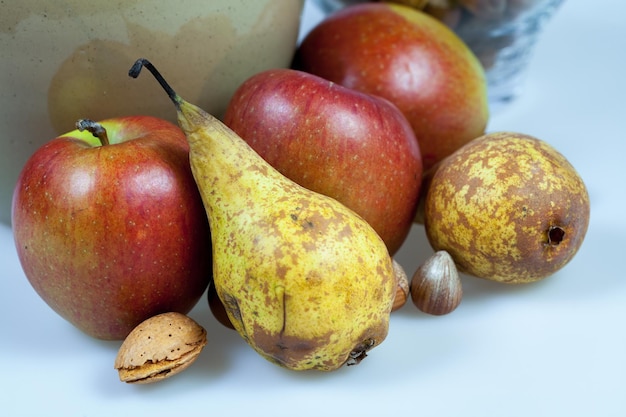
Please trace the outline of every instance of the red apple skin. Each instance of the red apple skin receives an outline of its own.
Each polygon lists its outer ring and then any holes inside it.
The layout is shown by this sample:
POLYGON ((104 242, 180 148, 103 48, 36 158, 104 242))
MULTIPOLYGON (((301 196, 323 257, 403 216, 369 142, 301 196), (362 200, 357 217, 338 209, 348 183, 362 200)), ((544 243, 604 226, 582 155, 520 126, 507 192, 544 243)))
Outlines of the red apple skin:
POLYGON ((488 121, 488 103, 484 72, 476 57, 454 32, 432 17, 416 9, 396 4, 374 3, 362 3, 344 8, 319 23, 303 40, 297 51, 293 67, 322 77, 353 89, 382 96, 396 105, 409 120, 419 143, 425 171, 469 141, 483 134, 488 121))
POLYGON ((224 122, 237 133, 262 157, 284 175, 305 187, 336 199, 365 219, 377 232, 385 242, 391 254, 395 253, 406 238, 414 217, 422 176, 421 154, 414 134, 406 119, 398 109, 386 100, 343 87, 311 74, 289 69, 278 69, 261 72, 246 80, 235 92, 226 110, 224 122))
POLYGON ((26 163, 18 179, 12 201, 12 223, 17 253, 26 276, 35 290, 54 311, 87 334, 99 339, 121 340, 139 323, 155 314, 172 311, 186 313, 196 304, 206 288, 211 276, 211 249, 209 224, 190 169, 187 142, 181 130, 169 122, 151 117, 138 116, 101 121, 112 144, 103 147, 91 133, 74 131, 50 141, 37 150, 26 163))

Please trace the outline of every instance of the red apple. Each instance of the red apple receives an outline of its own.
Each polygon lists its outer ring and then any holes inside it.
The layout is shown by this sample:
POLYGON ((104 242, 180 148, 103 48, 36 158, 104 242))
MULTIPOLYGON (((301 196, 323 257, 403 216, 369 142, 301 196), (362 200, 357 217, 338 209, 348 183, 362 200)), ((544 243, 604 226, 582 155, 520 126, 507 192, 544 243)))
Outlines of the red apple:
POLYGON ((286 69, 263 71, 245 81, 235 92, 228 105, 224 118, 225 123, 245 140, 268 162, 287 177, 307 188, 336 199, 363 217, 378 232, 392 254, 400 247, 409 232, 415 212, 422 174, 422 164, 418 144, 407 120, 397 108, 386 100, 343 87, 308 73, 286 69))
POLYGON ((187 141, 181 130, 169 122, 152 117, 139 116, 111 119, 100 122, 105 131, 93 133, 76 130, 50 141, 38 149, 27 162, 20 175, 13 195, 12 222, 17 253, 26 276, 38 294, 57 313, 86 333, 96 338, 116 340, 122 339, 139 323, 155 314, 172 311, 186 313, 195 305, 208 285, 211 274, 211 248, 209 224, 189 166, 187 141))
POLYGON ((420 146, 425 171, 467 142, 483 133, 488 120, 488 104, 484 72, 477 58, 456 34, 438 20, 416 9, 398 4, 365 3, 349 6, 323 20, 303 39, 294 60, 294 67, 357 90, 382 96, 395 104, 405 115, 413 128, 420 146))

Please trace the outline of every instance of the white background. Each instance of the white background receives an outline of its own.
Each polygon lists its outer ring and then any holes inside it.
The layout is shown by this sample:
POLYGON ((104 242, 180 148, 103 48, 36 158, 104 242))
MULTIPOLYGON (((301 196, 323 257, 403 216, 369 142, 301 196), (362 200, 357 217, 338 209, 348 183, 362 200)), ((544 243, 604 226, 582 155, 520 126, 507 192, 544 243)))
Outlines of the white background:
MULTIPOLYGON (((465 295, 461 306, 449 316, 432 317, 419 313, 410 302, 392 316, 389 337, 359 365, 328 373, 299 373, 278 368, 253 352, 237 334, 220 326, 212 317, 203 298, 190 315, 208 329, 209 343, 191 369, 164 382, 147 386, 123 385, 112 365, 120 343, 96 341, 82 334, 50 310, 31 288, 18 263, 9 226, 0 224, 0 356, 2 364, 0 383, 0 413, 7 416, 117 416, 204 415, 323 416, 327 415, 368 416, 412 415, 421 416, 626 416, 626 281, 622 262, 626 256, 625 186, 626 124, 626 2, 615 0, 583 1, 567 0, 547 27, 534 55, 522 97, 493 116, 488 130, 511 130, 531 134, 550 142, 569 159, 587 183, 592 203, 591 223, 585 242, 575 259, 561 271, 540 283, 519 287, 506 286, 463 276, 465 295)), ((420 226, 416 226, 397 257, 410 273, 431 253, 420 226)), ((304 32, 320 15, 307 3, 304 32)))

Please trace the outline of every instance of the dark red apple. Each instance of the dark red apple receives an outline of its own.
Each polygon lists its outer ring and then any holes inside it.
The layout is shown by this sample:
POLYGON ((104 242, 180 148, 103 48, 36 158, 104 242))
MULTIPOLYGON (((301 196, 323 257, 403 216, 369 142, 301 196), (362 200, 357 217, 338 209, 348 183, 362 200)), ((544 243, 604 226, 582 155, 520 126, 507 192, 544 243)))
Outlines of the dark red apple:
POLYGON ((245 140, 268 162, 287 177, 307 188, 336 199, 363 217, 379 234, 392 254, 398 250, 409 232, 415 212, 422 176, 421 156, 417 142, 410 126, 400 111, 386 100, 349 89, 307 73, 286 69, 263 71, 246 80, 235 92, 227 108, 224 118, 225 123, 245 140))
POLYGON ((384 97, 394 103, 405 115, 413 128, 420 146, 425 171, 467 142, 483 134, 488 120, 488 107, 486 85, 483 69, 475 56, 459 37, 441 22, 419 10, 398 4, 364 3, 349 6, 328 17, 311 30, 303 40, 294 58, 294 67, 317 75, 350 88, 384 97))
POLYGON ((159 313, 174 311, 186 313, 196 304, 206 288, 211 276, 211 247, 208 221, 190 169, 186 137, 177 126, 158 118, 141 116, 112 119, 96 124, 87 124, 87 130, 70 132, 46 143, 33 154, 22 170, 13 195, 12 222, 17 253, 26 276, 38 294, 56 312, 87 334, 100 339, 121 340, 141 321, 159 313))
POLYGON ((207 294, 207 301, 211 312, 214 318, 221 324, 225 327, 234 330, 235 328, 230 320, 226 309, 224 305, 218 296, 217 291, 213 282, 211 282, 208 287, 207 294))

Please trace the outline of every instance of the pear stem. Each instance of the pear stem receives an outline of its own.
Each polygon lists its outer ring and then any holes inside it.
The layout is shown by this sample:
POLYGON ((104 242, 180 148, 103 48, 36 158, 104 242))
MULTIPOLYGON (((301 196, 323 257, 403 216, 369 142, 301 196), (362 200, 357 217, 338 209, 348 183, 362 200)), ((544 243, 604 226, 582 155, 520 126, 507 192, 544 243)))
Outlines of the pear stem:
POLYGON ((92 135, 100 140, 102 146, 106 146, 110 144, 106 130, 101 124, 94 121, 90 119, 81 119, 76 122, 77 129, 81 132, 85 130, 89 131, 92 135))
POLYGON ((128 73, 132 78, 137 78, 140 73, 142 68, 144 67, 148 69, 166 92, 178 110, 182 103, 182 99, 167 82, 164 78, 152 63, 147 59, 143 58, 139 58, 133 65, 130 69, 128 73))

